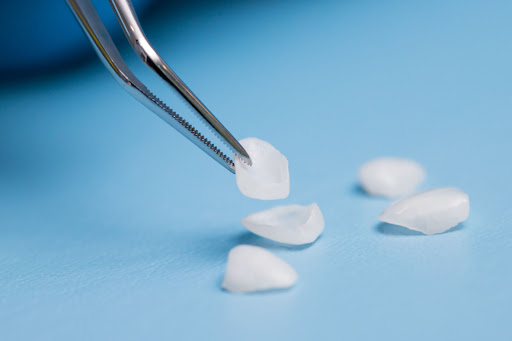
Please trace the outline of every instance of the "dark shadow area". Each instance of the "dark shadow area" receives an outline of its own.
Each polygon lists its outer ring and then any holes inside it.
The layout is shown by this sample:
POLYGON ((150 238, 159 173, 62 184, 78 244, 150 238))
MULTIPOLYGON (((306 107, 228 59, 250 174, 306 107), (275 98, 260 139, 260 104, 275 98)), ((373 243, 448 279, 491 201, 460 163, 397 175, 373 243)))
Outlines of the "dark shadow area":
POLYGON ((368 199, 387 200, 392 200, 392 198, 388 198, 381 196, 371 195, 366 192, 361 186, 359 183, 354 183, 349 189, 349 193, 359 197, 363 197, 368 199))
MULTIPOLYGON (((27 68, 10 71, 5 71, 0 73, 0 91, 14 87, 24 86, 28 84, 36 84, 45 82, 49 79, 58 78, 64 75, 71 74, 91 65, 97 60, 92 57, 97 57, 91 46, 80 46, 77 50, 70 52, 68 55, 57 58, 50 64, 38 67, 34 66, 27 66, 27 68)), ((81 80, 77 79, 75 80, 78 82, 81 80)))
MULTIPOLYGON (((53 6, 56 10, 52 15, 56 18, 48 31, 39 31, 43 38, 36 40, 41 46, 31 47, 33 54, 40 55, 38 62, 33 59, 25 63, 19 62, 6 68, 0 66, 0 90, 14 86, 43 82, 50 78, 54 78, 74 72, 99 61, 91 45, 79 26, 65 2, 61 1, 60 6, 53 6), (45 45, 44 41, 52 42, 63 40, 53 48, 45 45)), ((178 1, 174 0, 166 1, 160 0, 146 1, 143 6, 135 6, 143 28, 149 28, 153 22, 169 22, 170 27, 181 17, 192 16, 198 11, 213 11, 234 5, 231 1, 224 0, 212 0, 208 1, 202 0, 178 1)), ((129 46, 111 8, 107 1, 104 2, 93 0, 93 4, 99 13, 115 43, 120 47, 129 46)), ((14 47, 10 48, 8 43, 7 49, 19 52, 28 48, 14 41, 14 47)), ((9 39, 27 40, 10 36, 9 39)), ((143 1, 134 1, 134 4, 141 4, 143 1)), ((254 2, 251 0, 243 0, 247 3, 254 2)), ((34 29, 32 26, 26 29, 34 29)))
MULTIPOLYGON (((426 236, 426 235, 418 231, 411 230, 405 227, 397 225, 389 224, 390 223, 381 222, 375 226, 376 232, 387 235, 392 236, 426 236)), ((458 231, 464 228, 464 224, 462 222, 456 226, 442 233, 449 233, 453 232, 458 231)))
MULTIPOLYGON (((1 87, 6 87, 8 81, 11 85, 24 84, 28 82, 37 82, 56 77, 81 67, 91 61, 95 54, 89 42, 65 1, 51 2, 38 2, 31 0, 26 2, 12 2, 3 8, 0 18, 8 31, 4 44, 5 51, 11 52, 1 57, 0 73, 1 87)), ((122 31, 108 2, 93 0, 92 2, 106 26, 111 29, 111 34, 116 38, 120 38, 122 31)), ((135 5, 144 13, 141 0, 136 0, 135 5)))
POLYGON ((369 196, 361 186, 359 183, 357 183, 350 187, 350 193, 354 194, 358 196, 360 196, 369 197, 369 196))

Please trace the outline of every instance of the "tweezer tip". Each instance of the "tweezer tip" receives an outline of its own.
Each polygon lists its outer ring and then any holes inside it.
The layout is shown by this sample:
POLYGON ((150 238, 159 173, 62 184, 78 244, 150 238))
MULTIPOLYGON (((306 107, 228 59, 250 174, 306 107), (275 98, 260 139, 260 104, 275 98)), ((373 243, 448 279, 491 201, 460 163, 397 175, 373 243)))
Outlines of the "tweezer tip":
POLYGON ((248 156, 241 155, 237 153, 237 154, 234 155, 239 158, 242 161, 249 166, 252 166, 252 161, 248 155, 246 154, 248 156))

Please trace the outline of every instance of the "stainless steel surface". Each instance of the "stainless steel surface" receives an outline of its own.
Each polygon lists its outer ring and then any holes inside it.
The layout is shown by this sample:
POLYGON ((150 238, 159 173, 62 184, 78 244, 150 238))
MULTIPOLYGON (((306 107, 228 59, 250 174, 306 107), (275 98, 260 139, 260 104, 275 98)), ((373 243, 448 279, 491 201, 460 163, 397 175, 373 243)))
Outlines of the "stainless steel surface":
MULTIPOLYGON (((92 4, 90 0, 67 0, 68 4, 94 47, 101 60, 114 77, 128 92, 201 149, 230 171, 234 173, 234 164, 231 158, 179 115, 148 90, 127 67, 92 4)), ((149 47, 141 48, 136 39, 132 46, 143 60, 155 70, 161 67, 170 71, 169 75, 173 75, 178 80, 182 90, 186 89, 191 95, 207 112, 198 111, 204 119, 205 124, 209 125, 219 138, 235 153, 251 165, 251 161, 247 153, 239 143, 229 132, 188 89, 149 45, 144 36, 144 40, 149 47), (158 61, 159 67, 152 66, 153 61, 158 61), (142 58, 143 54, 147 56, 149 51, 151 58, 142 58)), ((137 30, 143 35, 132 7, 130 1, 119 1, 116 5, 112 4, 125 31, 137 30), (127 20, 125 16, 127 12, 131 13, 127 20), (130 21, 135 19, 135 24, 130 21), (128 30, 126 24, 131 28, 128 30)), ((184 96, 195 108, 193 103, 197 103, 184 96)), ((164 75, 158 74, 165 79, 164 75)))

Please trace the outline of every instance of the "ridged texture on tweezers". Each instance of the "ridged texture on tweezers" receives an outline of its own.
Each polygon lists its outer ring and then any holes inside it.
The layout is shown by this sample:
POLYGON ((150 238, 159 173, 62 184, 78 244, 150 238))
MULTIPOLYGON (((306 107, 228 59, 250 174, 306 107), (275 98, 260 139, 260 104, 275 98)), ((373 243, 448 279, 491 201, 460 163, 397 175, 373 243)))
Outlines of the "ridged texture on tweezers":
POLYGON ((161 100, 148 90, 145 90, 147 97, 164 110, 180 124, 209 148, 227 163, 234 169, 234 164, 233 160, 226 155, 216 146, 194 127, 172 109, 168 106, 161 100))

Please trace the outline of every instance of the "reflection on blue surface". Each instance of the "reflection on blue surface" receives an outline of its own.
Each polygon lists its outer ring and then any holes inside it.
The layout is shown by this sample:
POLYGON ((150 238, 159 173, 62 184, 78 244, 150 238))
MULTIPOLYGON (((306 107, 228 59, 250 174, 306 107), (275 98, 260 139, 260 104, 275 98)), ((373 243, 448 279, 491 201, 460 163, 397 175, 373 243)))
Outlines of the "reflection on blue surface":
MULTIPOLYGON (((32 339, 45 340, 147 339, 196 340, 509 340, 512 336, 509 328, 512 278, 511 135, 512 86, 510 1, 370 1, 266 2, 217 3, 177 13, 162 11, 142 24, 156 48, 183 79, 237 137, 256 136, 269 141, 290 159, 291 196, 280 202, 262 202, 243 197, 236 188, 234 177, 124 92, 98 61, 66 75, 1 89, 0 100, 0 340, 32 339), (355 185, 357 169, 367 159, 384 155, 412 157, 424 165, 429 175, 422 189, 447 185, 460 187, 469 194, 472 208, 469 220, 451 232, 433 236, 413 235, 392 226, 381 226, 376 218, 390 201, 364 196, 355 185), (290 263, 299 272, 299 284, 290 291, 253 295, 231 295, 219 289, 228 251, 240 243, 264 245, 290 263), (279 204, 306 203, 317 201, 326 219, 325 233, 314 245, 296 250, 248 234, 239 221, 244 215, 279 204)), ((126 47, 122 52, 136 73, 172 105, 178 103, 126 47)))

